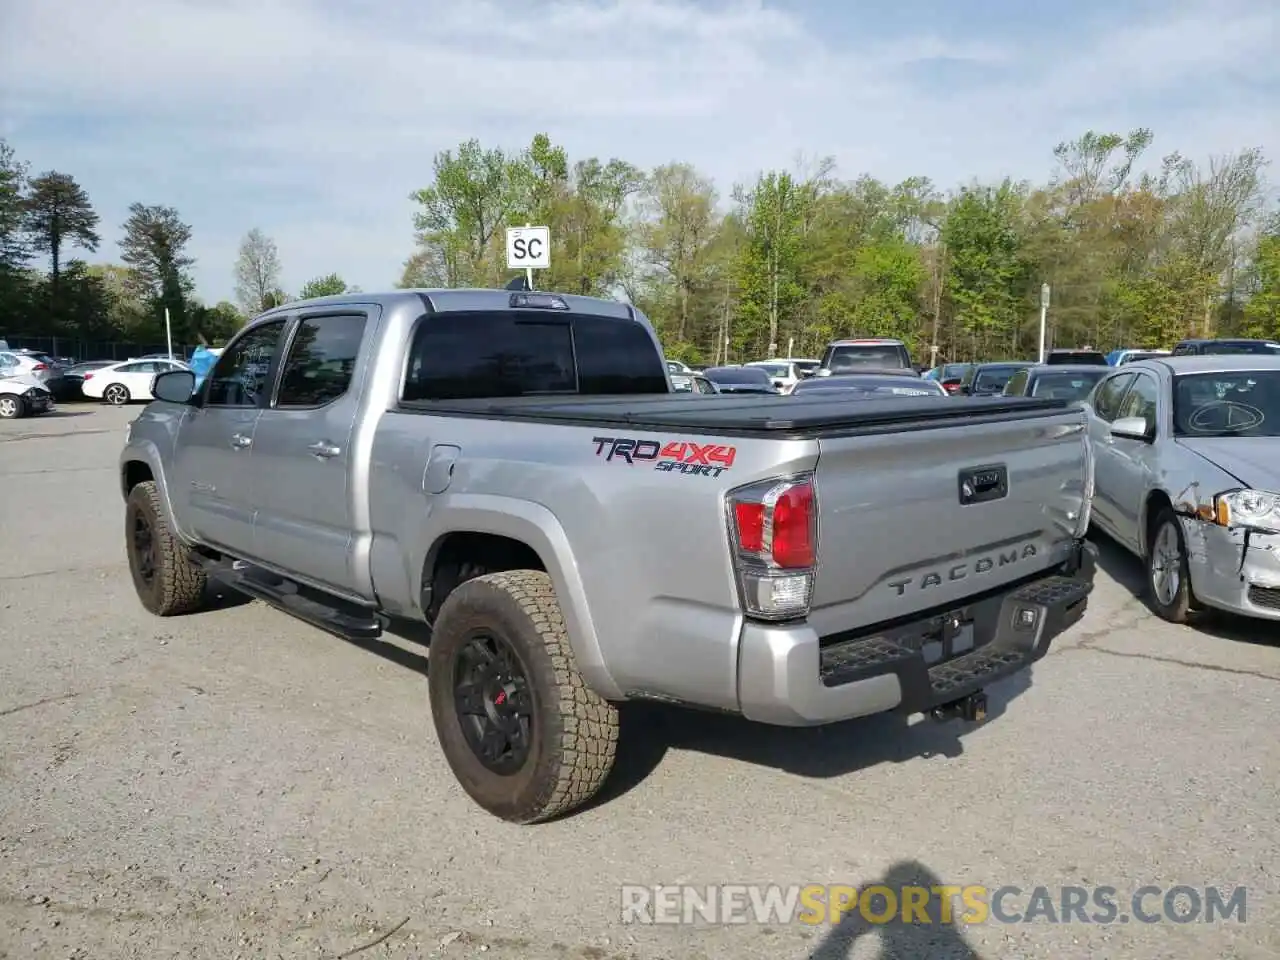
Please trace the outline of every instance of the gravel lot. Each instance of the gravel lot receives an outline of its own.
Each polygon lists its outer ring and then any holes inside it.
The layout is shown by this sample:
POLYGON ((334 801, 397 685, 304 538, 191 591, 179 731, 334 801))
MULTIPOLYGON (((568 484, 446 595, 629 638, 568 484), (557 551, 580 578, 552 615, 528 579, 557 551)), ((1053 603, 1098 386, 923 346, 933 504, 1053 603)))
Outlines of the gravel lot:
POLYGON ((817 731, 777 731, 723 718, 647 709, 624 713, 623 760, 602 802, 572 818, 535 828, 510 827, 477 810, 453 781, 435 744, 426 697, 424 647, 413 635, 361 649, 257 604, 229 598, 215 611, 170 621, 149 617, 136 601, 126 567, 115 463, 126 423, 138 412, 69 404, 53 417, 0 423, 0 892, 0 957, 417 958, 795 958, 950 957, 1157 960, 1280 956, 1280 794, 1280 631, 1235 620, 1196 632, 1155 621, 1132 592, 1141 571, 1110 546, 1088 616, 1032 674, 992 689, 993 719, 979 729, 872 719, 817 731), (1145 884, 1249 886, 1246 924, 990 924, 960 928, 638 927, 618 923, 621 883, 866 883, 912 875, 952 884, 1112 885, 1125 894, 1145 884), (378 946, 354 952, 395 928, 378 946))

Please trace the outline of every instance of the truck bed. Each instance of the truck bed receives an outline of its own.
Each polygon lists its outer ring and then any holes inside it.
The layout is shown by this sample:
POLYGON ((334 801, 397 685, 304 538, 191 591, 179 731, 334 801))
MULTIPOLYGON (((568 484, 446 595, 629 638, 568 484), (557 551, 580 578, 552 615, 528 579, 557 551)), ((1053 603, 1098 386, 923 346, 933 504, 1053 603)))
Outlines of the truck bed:
POLYGON ((622 395, 615 397, 526 396, 517 398, 406 403, 398 408, 401 412, 573 425, 616 426, 656 430, 677 429, 686 432, 739 437, 806 438, 932 429, 967 422, 996 422, 1058 415, 1069 406, 1066 400, 1041 398, 901 397, 852 401, 846 397, 737 396, 720 398, 667 394, 663 395, 622 395))

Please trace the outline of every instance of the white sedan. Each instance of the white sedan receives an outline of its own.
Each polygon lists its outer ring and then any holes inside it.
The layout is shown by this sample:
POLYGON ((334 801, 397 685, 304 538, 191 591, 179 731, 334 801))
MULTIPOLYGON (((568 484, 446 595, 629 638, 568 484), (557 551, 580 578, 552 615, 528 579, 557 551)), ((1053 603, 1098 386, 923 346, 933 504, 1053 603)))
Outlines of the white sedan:
POLYGON ((86 398, 101 399, 112 405, 121 406, 133 401, 148 401, 154 399, 151 390, 152 381, 157 374, 174 370, 190 369, 187 365, 179 361, 163 359, 147 359, 122 362, 87 372, 84 376, 82 391, 86 398))

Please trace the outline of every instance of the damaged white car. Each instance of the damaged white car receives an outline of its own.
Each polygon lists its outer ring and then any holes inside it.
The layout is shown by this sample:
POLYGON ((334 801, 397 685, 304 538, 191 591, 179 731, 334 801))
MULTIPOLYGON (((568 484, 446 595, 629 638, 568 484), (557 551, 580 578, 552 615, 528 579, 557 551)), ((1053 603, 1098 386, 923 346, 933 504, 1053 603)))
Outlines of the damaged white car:
POLYGON ((1206 607, 1269 620, 1280 620, 1280 357, 1236 355, 1171 357, 1143 360, 1126 365, 1099 382, 1086 405, 1095 460, 1092 523, 1146 562, 1151 606, 1163 619, 1184 623, 1193 611, 1206 607))

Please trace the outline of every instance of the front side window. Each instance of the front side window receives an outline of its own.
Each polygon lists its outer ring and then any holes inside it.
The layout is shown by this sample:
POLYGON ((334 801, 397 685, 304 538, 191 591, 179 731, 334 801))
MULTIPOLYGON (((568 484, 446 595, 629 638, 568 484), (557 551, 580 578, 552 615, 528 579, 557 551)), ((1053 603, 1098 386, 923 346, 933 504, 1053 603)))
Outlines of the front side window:
POLYGON ((1095 414, 1104 421, 1111 422, 1117 417, 1121 400, 1128 385, 1134 378, 1134 374, 1121 374, 1107 379, 1100 383, 1094 394, 1093 405, 1095 414))
POLYGON ((274 320, 256 327, 242 335, 220 356, 209 377, 207 391, 204 402, 205 406, 248 407, 263 406, 266 402, 271 363, 285 327, 285 320, 274 320))
POLYGON ((1139 417, 1144 420, 1148 431, 1154 431, 1157 421, 1158 385, 1153 377, 1145 375, 1139 375, 1122 401, 1117 419, 1139 417))
POLYGON ((299 324, 283 363, 276 405, 281 408, 323 406, 343 396, 350 387, 366 324, 364 315, 308 317, 299 324))

